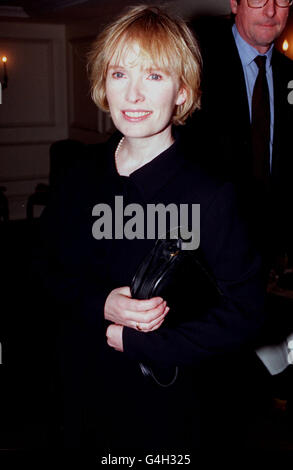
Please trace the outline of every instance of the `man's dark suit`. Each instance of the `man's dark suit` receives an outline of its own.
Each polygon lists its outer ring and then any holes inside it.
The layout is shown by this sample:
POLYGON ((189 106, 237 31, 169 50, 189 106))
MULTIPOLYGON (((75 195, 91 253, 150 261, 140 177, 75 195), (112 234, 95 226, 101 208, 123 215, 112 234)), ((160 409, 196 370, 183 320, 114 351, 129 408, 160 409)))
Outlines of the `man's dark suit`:
POLYGON ((230 21, 208 20, 207 25, 204 21, 200 28, 196 26, 203 57, 202 98, 202 109, 193 116, 184 130, 189 137, 187 141, 201 140, 204 151, 203 165, 211 172, 222 176, 227 180, 235 183, 242 209, 250 224, 251 236, 258 245, 259 250, 264 254, 265 266, 269 269, 277 255, 288 253, 292 258, 293 234, 291 217, 292 195, 293 159, 292 133, 293 125, 293 107, 288 98, 290 91, 288 84, 293 78, 293 62, 276 50, 273 51, 272 62, 274 89, 274 131, 271 182, 269 194, 252 177, 252 150, 249 108, 244 73, 236 44, 232 32, 232 25, 230 21))
POLYGON ((256 225, 253 229, 254 233, 259 230, 260 245, 264 245, 264 238, 268 239, 262 230, 264 219, 258 224, 259 217, 265 208, 269 212, 267 221, 270 232, 278 225, 273 237, 268 237, 278 253, 290 249, 289 225, 284 226, 285 220, 284 214, 290 214, 290 207, 287 203, 293 193, 289 190, 293 173, 292 131, 293 127, 293 105, 289 103, 288 96, 290 91, 288 85, 293 78, 293 62, 277 51, 273 51, 272 62, 274 89, 274 131, 272 165, 271 188, 269 199, 262 194, 262 189, 252 178, 252 162, 251 131, 248 100, 244 75, 242 65, 229 21, 217 22, 211 27, 203 27, 203 34, 200 29, 198 34, 203 56, 202 99, 202 108, 189 123, 187 127, 191 127, 193 140, 198 127, 204 139, 203 145, 211 148, 205 162, 211 171, 223 175, 225 179, 233 181, 236 185, 240 196, 243 208, 247 211, 254 212, 254 216, 252 220, 256 225))
MULTIPOLYGON (((275 254, 287 252, 292 254, 292 224, 290 220, 292 197, 293 159, 292 134, 293 126, 293 106, 288 99, 289 92, 288 85, 293 78, 293 62, 275 50, 273 52, 272 61, 274 88, 274 132, 271 183, 269 194, 252 177, 252 155, 251 132, 249 109, 244 72, 232 31, 232 22, 225 20, 208 20, 195 27, 202 51, 203 59, 202 98, 202 109, 193 116, 184 131, 190 136, 188 140, 202 139, 202 145, 205 150, 203 164, 209 171, 235 183, 242 209, 250 225, 251 235, 264 255, 266 270, 270 267, 275 254)), ((252 354, 243 358, 237 358, 230 370, 232 375, 237 369, 239 373, 239 396, 240 408, 246 403, 248 408, 254 406, 250 399, 257 401, 257 409, 264 398, 262 391, 266 389, 269 377, 256 355, 252 354), (248 388, 244 388, 247 381, 248 388), (243 391, 242 402, 240 396, 243 391)), ((268 315, 267 326, 259 343, 269 344, 271 340, 277 342, 292 331, 292 321, 285 325, 275 310, 268 315)), ((233 384, 238 379, 233 374, 233 384)), ((227 376, 229 376, 229 366, 227 366, 227 376)))

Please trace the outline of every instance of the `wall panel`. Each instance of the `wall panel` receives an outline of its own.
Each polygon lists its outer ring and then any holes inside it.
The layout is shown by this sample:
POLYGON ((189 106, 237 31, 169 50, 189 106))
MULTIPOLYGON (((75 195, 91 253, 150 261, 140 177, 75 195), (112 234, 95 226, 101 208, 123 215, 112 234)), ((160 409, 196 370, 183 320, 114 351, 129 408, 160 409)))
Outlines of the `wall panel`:
POLYGON ((27 199, 34 190, 37 183, 48 181, 49 165, 49 147, 52 142, 68 137, 66 46, 65 25, 30 24, 18 23, 1 23, 0 44, 0 54, 8 57, 7 67, 8 73, 8 88, 3 91, 0 109, 0 184, 7 188, 6 194, 9 200, 10 219, 19 219, 25 217, 25 208, 27 199))

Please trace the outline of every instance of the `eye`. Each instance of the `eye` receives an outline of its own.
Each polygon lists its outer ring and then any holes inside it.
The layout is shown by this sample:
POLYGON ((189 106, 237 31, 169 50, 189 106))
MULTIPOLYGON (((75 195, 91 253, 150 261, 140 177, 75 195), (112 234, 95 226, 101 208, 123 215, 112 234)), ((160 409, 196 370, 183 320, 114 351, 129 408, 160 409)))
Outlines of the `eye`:
POLYGON ((112 75, 112 77, 118 79, 123 78, 124 74, 122 72, 116 71, 118 72, 114 72, 112 75))
POLYGON ((151 73, 148 78, 151 80, 153 80, 158 81, 162 79, 162 76, 156 73, 151 73))

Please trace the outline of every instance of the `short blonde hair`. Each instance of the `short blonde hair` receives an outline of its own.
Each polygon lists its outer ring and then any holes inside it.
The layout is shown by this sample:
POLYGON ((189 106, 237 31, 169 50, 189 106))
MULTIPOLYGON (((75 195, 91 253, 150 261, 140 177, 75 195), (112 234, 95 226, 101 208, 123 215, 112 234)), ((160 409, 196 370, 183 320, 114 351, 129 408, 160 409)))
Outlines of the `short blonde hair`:
POLYGON ((141 54, 159 68, 166 71, 172 71, 179 78, 180 84, 187 91, 187 98, 184 104, 176 106, 172 120, 173 124, 184 124, 185 120, 192 114, 195 109, 200 108, 200 100, 201 94, 200 83, 202 60, 198 44, 190 30, 182 19, 171 16, 160 7, 154 6, 141 5, 129 8, 127 12, 105 28, 95 41, 89 54, 89 61, 88 66, 91 85, 92 100, 104 111, 109 111, 106 93, 106 79, 108 67, 113 57, 118 60, 125 46, 135 42, 139 45, 141 54))

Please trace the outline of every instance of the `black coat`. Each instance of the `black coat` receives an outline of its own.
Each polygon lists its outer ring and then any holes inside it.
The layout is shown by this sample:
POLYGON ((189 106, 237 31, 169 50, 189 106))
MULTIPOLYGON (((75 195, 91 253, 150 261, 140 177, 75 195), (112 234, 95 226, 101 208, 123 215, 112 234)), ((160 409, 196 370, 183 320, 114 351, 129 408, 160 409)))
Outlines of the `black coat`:
POLYGON ((232 186, 207 176, 196 164, 187 161, 178 142, 153 160, 127 177, 118 175, 114 162, 114 152, 118 142, 115 136, 108 144, 89 147, 80 160, 51 196, 51 202, 43 213, 37 269, 47 293, 56 302, 62 333, 60 337, 65 393, 65 429, 70 429, 68 446, 80 446, 80 433, 84 432, 81 422, 85 420, 87 430, 94 428, 101 446, 147 450, 152 446, 162 449, 167 448, 199 446, 198 427, 199 422, 198 395, 193 386, 194 370, 213 360, 244 348, 253 341, 263 321, 263 287, 260 276, 260 259, 249 244, 245 228, 238 215, 232 186), (224 296, 212 305, 197 302, 196 283, 193 301, 189 303, 188 321, 185 311, 178 312, 179 317, 176 326, 162 325, 158 331, 146 334, 129 328, 123 328, 124 353, 118 353, 107 346, 105 333, 108 322, 104 320, 103 308, 107 296, 112 289, 129 284, 139 263, 153 246, 155 240, 117 240, 113 239, 97 240, 92 236, 92 227, 96 218, 92 216, 92 209, 98 202, 108 203, 112 208, 114 195, 123 195, 125 204, 136 202, 145 208, 150 203, 201 204, 200 246, 204 257, 224 296), (139 360, 163 365, 180 365, 179 377, 174 386, 166 389, 146 383, 138 367, 139 360), (104 403, 96 398, 99 393, 104 403), (85 407, 89 413, 84 419, 85 407))

